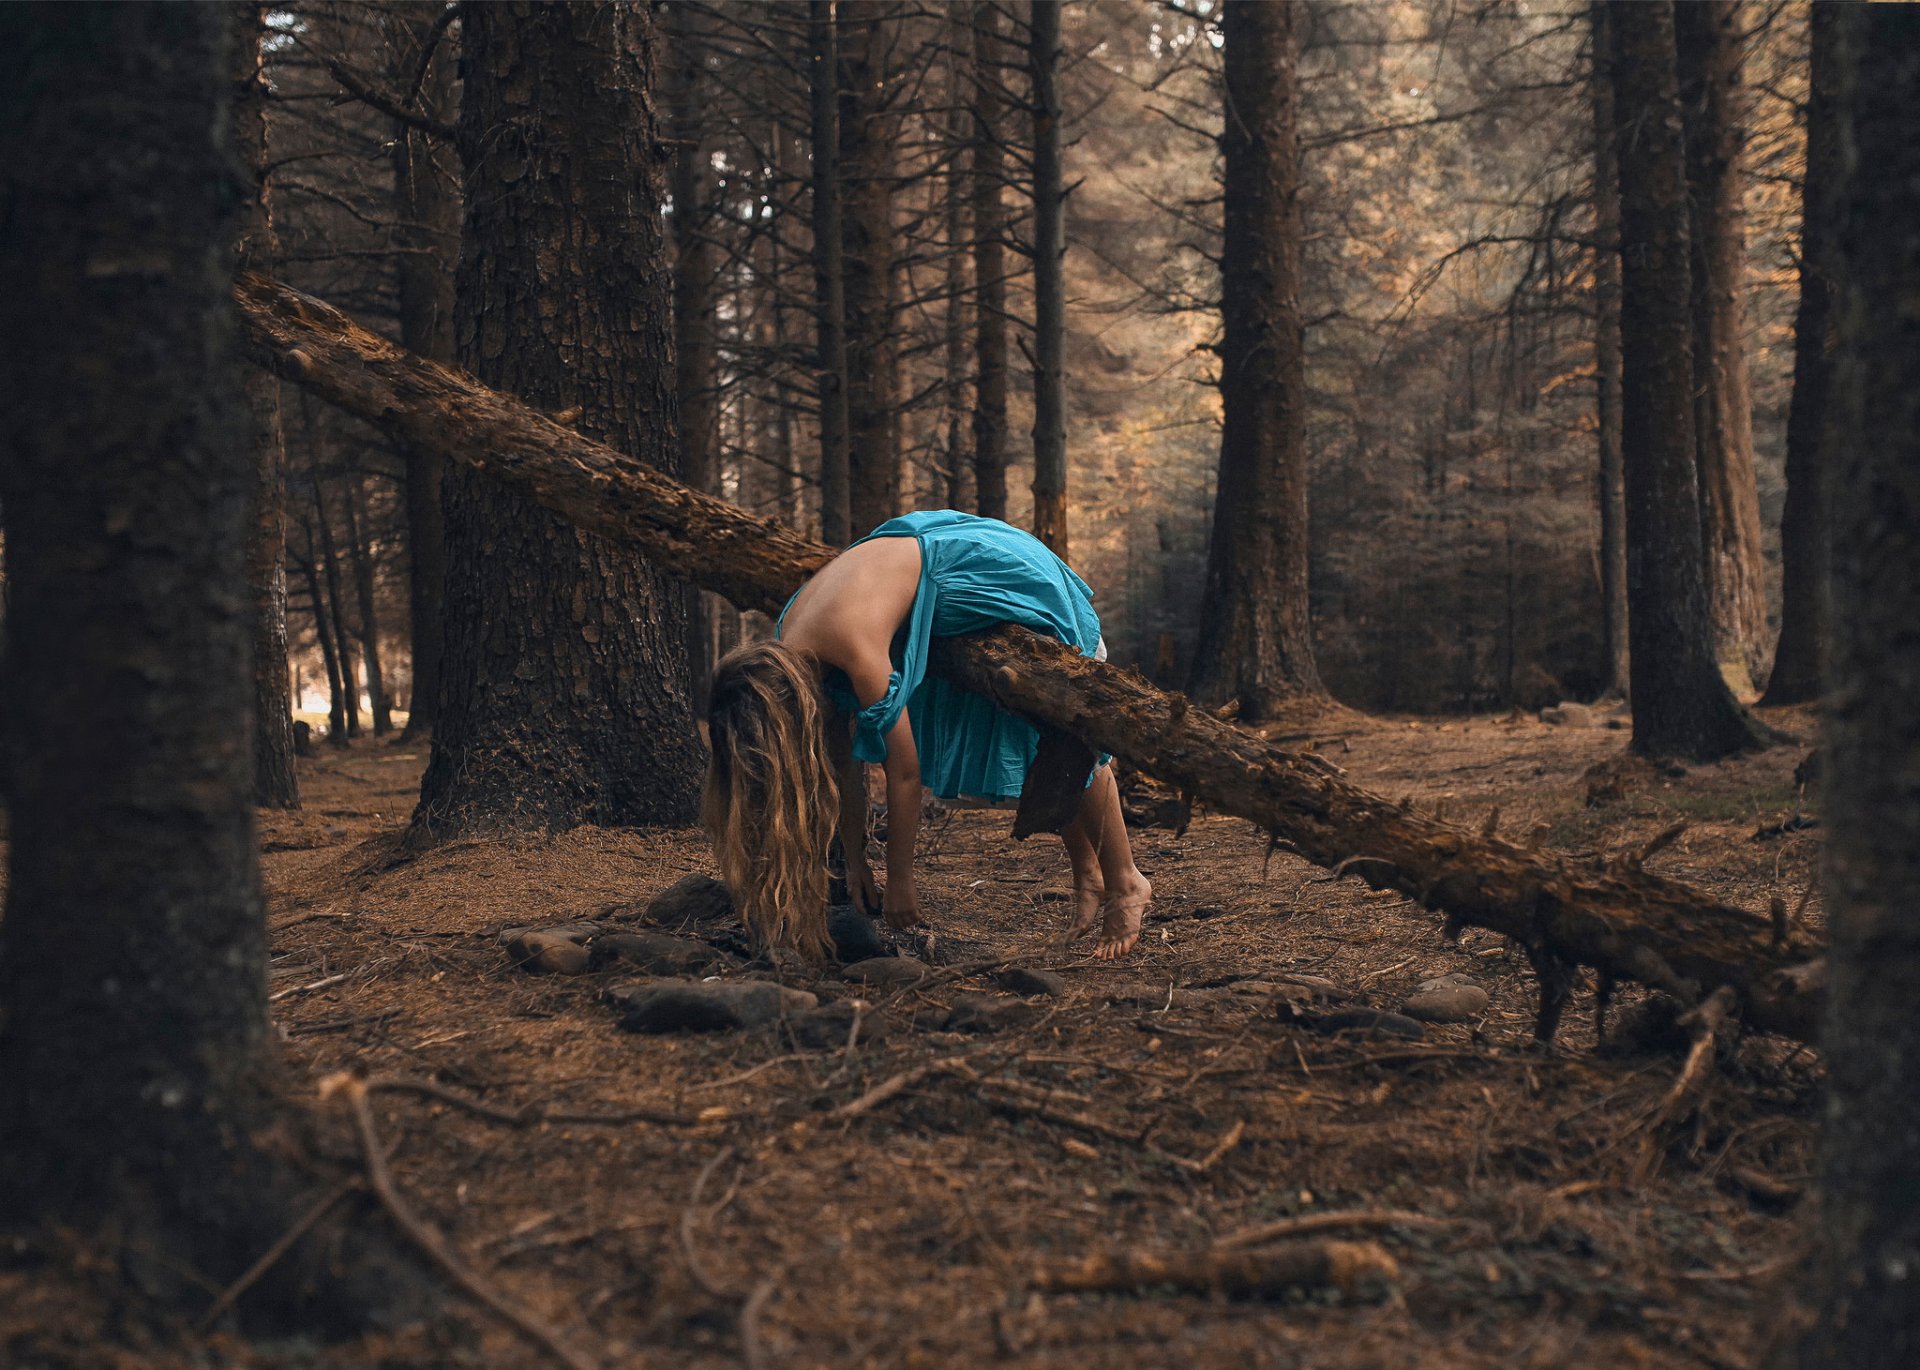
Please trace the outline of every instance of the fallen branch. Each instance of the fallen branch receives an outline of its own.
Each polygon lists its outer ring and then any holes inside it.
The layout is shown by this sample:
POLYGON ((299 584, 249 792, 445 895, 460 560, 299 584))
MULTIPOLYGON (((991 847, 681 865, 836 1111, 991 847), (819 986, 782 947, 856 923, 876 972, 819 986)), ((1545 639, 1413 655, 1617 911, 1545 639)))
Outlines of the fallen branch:
POLYGON ((588 1125, 624 1125, 637 1122, 690 1127, 723 1120, 730 1114, 725 1108, 703 1110, 697 1115, 642 1108, 609 1113, 591 1113, 556 1109, 533 1103, 516 1109, 494 1105, 426 1079, 400 1076, 379 1076, 366 1079, 363 1087, 369 1092, 408 1092, 430 1097, 455 1106, 484 1119, 515 1127, 524 1127, 543 1122, 588 1125))
MULTIPOLYGON (((1615 977, 1696 986, 1695 999, 1723 985, 1735 990, 1747 1025, 1809 1041, 1817 1037, 1823 992, 1807 965, 1820 950, 1805 939, 1774 947, 1770 920, 1643 870, 1631 859, 1606 863, 1526 845, 1440 820, 1353 785, 1317 757, 1278 746, 1128 672, 1025 630, 1010 627, 935 642, 934 671, 1040 724, 1072 734, 1230 815, 1249 819, 1308 861, 1331 870, 1364 853, 1348 870, 1374 888, 1397 891, 1446 916, 1448 931, 1479 925, 1526 946, 1543 985, 1537 1036, 1551 1040, 1580 963, 1615 977)), ((457 371, 426 361, 359 327, 343 313, 261 275, 243 272, 234 291, 249 343, 264 365, 417 449, 482 470, 581 527, 631 545, 674 573, 747 609, 772 613, 834 553, 831 548, 682 484, 457 371)))
POLYGON ((1724 986, 1678 1019, 1678 1025, 1689 1029, 1691 1043, 1684 1062, 1670 1089, 1641 1128, 1641 1148, 1632 1181, 1642 1184, 1658 1167, 1662 1139, 1668 1128, 1692 1116, 1705 1089, 1718 1048, 1736 1003, 1731 989, 1724 986))
POLYGON ((599 1370, 596 1362, 567 1344, 553 1328, 487 1283, 456 1256, 447 1241, 409 1208, 392 1180, 368 1104, 369 1092, 367 1083, 344 1073, 330 1077, 321 1083, 321 1097, 341 1096, 347 1101, 361 1146, 368 1182, 395 1225, 442 1269, 453 1282, 571 1370, 599 1370))
POLYGON ((844 1121, 860 1117, 900 1094, 913 1085, 933 1075, 963 1069, 968 1059, 967 1054, 933 1060, 895 1074, 852 1101, 834 1110, 830 1117, 835 1120, 844 1121))
POLYGON ((330 1188, 304 1213, 244 1272, 221 1293, 198 1321, 197 1330, 204 1333, 213 1327, 241 1296, 269 1272, 275 1264, 343 1198, 361 1186, 361 1181, 356 1178, 344 1181, 330 1188))
POLYGON ((1215 1250, 1234 1250, 1338 1230, 1372 1230, 1395 1227, 1412 1228, 1444 1228, 1460 1226, 1462 1220, 1431 1216, 1409 1211, 1370 1210, 1330 1212, 1297 1216, 1235 1230, 1216 1238, 1213 1244, 1215 1250))
POLYGON ((1044 1292, 1127 1292, 1162 1286, 1246 1297, 1277 1297, 1296 1289, 1334 1289, 1351 1296, 1368 1286, 1397 1283, 1400 1271, 1391 1254, 1374 1242, 1297 1242, 1261 1251, 1219 1250, 1156 1252, 1136 1249, 1095 1254, 1078 1261, 1038 1269, 1029 1278, 1029 1287, 1044 1292))

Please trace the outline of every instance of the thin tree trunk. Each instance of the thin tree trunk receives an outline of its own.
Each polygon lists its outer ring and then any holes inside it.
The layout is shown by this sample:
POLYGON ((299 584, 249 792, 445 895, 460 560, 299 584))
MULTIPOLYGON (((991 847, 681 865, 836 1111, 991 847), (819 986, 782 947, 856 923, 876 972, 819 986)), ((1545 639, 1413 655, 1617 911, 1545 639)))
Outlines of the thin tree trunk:
POLYGON ((867 0, 859 5, 842 5, 837 13, 845 87, 841 94, 839 153, 845 188, 844 242, 850 520, 854 536, 861 536, 899 512, 901 474, 897 394, 899 364, 895 317, 894 141, 898 127, 890 69, 900 21, 893 0, 867 0))
POLYGON ((1005 24, 998 0, 973 0, 972 41, 974 140, 972 174, 975 247, 976 378, 973 429, 976 509, 980 515, 1004 519, 1007 512, 1008 350, 1006 283, 1006 243, 1010 228, 1002 197, 1005 177, 1003 69, 1006 58, 1005 24))
POLYGON ((950 130, 950 161, 944 188, 946 241, 944 281, 946 301, 943 323, 945 397, 944 468, 939 486, 945 507, 965 511, 973 502, 973 462, 967 443, 969 399, 967 344, 969 324, 967 267, 968 197, 969 186, 968 119, 964 106, 956 105, 950 130))
POLYGON ((333 746, 344 749, 348 744, 346 713, 346 692, 325 599, 322 594, 310 532, 305 556, 298 559, 298 566, 305 580, 318 643, 321 651, 329 689, 329 723, 327 741, 333 746))
POLYGON ((1255 0, 1228 0, 1223 12, 1225 80, 1223 293, 1220 383, 1224 423, 1206 586, 1190 693, 1209 705, 1237 699, 1241 718, 1254 723, 1272 717, 1288 700, 1324 693, 1313 654, 1308 608, 1308 528, 1303 327, 1300 312, 1299 166, 1295 71, 1299 9, 1255 0))
POLYGON ((1920 714, 1914 707, 1920 668, 1920 386, 1920 323, 1913 303, 1920 298, 1920 14, 1907 5, 1840 8, 1850 114, 1835 307, 1840 339, 1833 394, 1836 440, 1832 443, 1834 688, 1827 713, 1827 894, 1833 981, 1823 1042, 1828 1075, 1819 1171, 1819 1318, 1799 1352, 1801 1367, 1891 1370, 1920 1364, 1920 998, 1920 714))
POLYGON ((347 627, 345 601, 337 551, 320 476, 317 467, 312 471, 312 494, 321 565, 325 577, 328 611, 328 626, 335 644, 343 687, 347 738, 359 737, 362 730, 359 708, 360 684, 357 665, 347 627))
POLYGON ((379 645, 379 624, 373 556, 366 530, 363 478, 356 473, 348 480, 345 507, 349 542, 348 550, 354 576, 360 623, 359 637, 367 680, 373 735, 384 736, 392 731, 391 709, 383 678, 379 645))
POLYGON ((1600 581, 1603 623, 1603 658, 1606 693, 1626 698, 1630 690, 1627 564, 1624 480, 1621 440, 1620 397, 1621 375, 1620 336, 1619 178, 1613 100, 1611 10, 1614 0, 1594 0, 1590 8, 1593 69, 1590 84, 1594 121, 1595 277, 1596 399, 1600 541, 1600 581))
POLYGON ((1675 68, 1672 0, 1614 7, 1614 90, 1621 178, 1622 332, 1622 434, 1627 510, 1634 749, 1645 754, 1707 760, 1764 744, 1761 732, 1732 695, 1716 664, 1705 589, 1695 450, 1688 209, 1681 116, 1675 68))
POLYGON ((1807 703, 1824 693, 1829 618, 1830 504, 1827 434, 1832 371, 1832 255, 1840 223, 1837 204, 1840 122, 1836 91, 1839 79, 1835 32, 1841 10, 1833 4, 1812 5, 1809 18, 1811 51, 1793 390, 1786 433, 1786 497, 1781 522, 1782 614, 1780 637, 1763 704, 1807 703))
POLYGON ((842 185, 839 163, 840 59, 834 0, 809 0, 809 84, 811 120, 813 257, 816 274, 817 387, 821 452, 821 536, 830 545, 843 546, 853 539, 850 489, 848 375, 842 185))
POLYGON ((1029 45, 1034 139, 1034 261, 1035 321, 1033 369, 1034 397, 1034 532, 1063 560, 1068 557, 1067 476, 1064 357, 1065 345, 1065 189, 1062 162, 1062 112, 1057 80, 1060 57, 1061 6, 1052 0, 1034 0, 1030 7, 1029 45))
POLYGON ((1694 353, 1695 442, 1709 614, 1718 664, 1735 693, 1747 694, 1765 674, 1765 656, 1770 646, 1764 561, 1753 454, 1751 400, 1745 345, 1745 248, 1741 149, 1743 134, 1741 7, 1738 0, 1689 0, 1674 7, 1691 223, 1690 242, 1694 353))
MULTIPOLYGON (((395 255, 401 341, 410 350, 438 361, 453 361, 454 271, 460 232, 460 186, 452 152, 413 127, 395 126, 392 147, 396 192, 397 240, 406 250, 395 255)), ((446 562, 441 459, 427 450, 405 448, 411 668, 408 720, 401 741, 413 742, 431 731, 440 687, 446 562)), ((436 41, 419 94, 424 112, 443 121, 451 118, 455 57, 450 36, 436 30, 434 12, 427 6, 396 4, 383 8, 399 70, 417 71, 426 43, 436 41)))
MULTIPOLYGON (((463 9, 464 83, 458 138, 465 171, 467 213, 456 305, 459 356, 483 381, 506 386, 667 471, 678 469, 671 311, 652 87, 654 38, 650 8, 579 3, 537 5, 516 1, 463 9)), ((702 756, 689 705, 684 591, 632 551, 582 534, 495 480, 449 469, 445 482, 448 568, 442 689, 433 747, 409 841, 415 845, 486 830, 689 822, 697 809, 702 756)))
MULTIPOLYGON (((300 805, 294 755, 288 661, 286 559, 286 460, 278 381, 249 367, 244 379, 255 465, 246 560, 253 600, 254 752, 254 803, 267 808, 297 809, 300 805)), ((232 52, 235 62, 233 126, 239 160, 250 176, 236 258, 241 269, 268 269, 277 250, 266 181, 267 151, 266 86, 261 64, 266 8, 255 0, 241 0, 227 9, 236 27, 232 52)))

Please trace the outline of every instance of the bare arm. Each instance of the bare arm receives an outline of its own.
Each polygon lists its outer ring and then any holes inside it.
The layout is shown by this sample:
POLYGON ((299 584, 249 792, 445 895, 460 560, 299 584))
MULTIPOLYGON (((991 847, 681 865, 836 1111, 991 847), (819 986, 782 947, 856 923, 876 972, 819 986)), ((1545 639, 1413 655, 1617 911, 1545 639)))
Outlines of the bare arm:
POLYGON ((884 764, 888 795, 887 880, 882 907, 890 927, 907 927, 920 924, 913 864, 922 806, 922 791, 916 745, 907 713, 903 710, 887 738, 887 756, 884 764))

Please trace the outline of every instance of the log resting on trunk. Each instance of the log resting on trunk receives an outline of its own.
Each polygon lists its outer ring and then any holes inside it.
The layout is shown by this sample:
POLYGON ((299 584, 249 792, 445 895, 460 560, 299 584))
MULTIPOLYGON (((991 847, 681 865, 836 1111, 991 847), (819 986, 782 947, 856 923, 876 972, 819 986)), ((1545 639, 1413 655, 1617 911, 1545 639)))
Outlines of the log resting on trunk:
MULTIPOLYGON (((1010 627, 936 642, 933 669, 1038 723, 1067 732, 1272 833, 1278 844, 1319 865, 1404 894, 1447 916, 1450 930, 1476 925, 1508 936, 1525 946, 1543 980, 1541 1035, 1551 1037, 1578 964, 1594 966, 1604 978, 1638 980, 1694 1000, 1722 985, 1734 988, 1746 1025, 1811 1041, 1819 1019, 1823 967, 1804 938, 1776 943, 1771 920, 1644 870, 1631 858, 1600 862, 1523 845, 1441 821, 1344 781, 1324 760, 1267 742, 1124 669, 1093 661, 1050 639, 1010 627)), ((683 485, 452 369, 415 357, 323 303, 251 272, 235 288, 247 335, 259 361, 404 442, 429 448, 517 486, 561 516, 597 533, 629 541, 667 568, 745 608, 775 614, 798 586, 833 555, 832 548, 683 485)))

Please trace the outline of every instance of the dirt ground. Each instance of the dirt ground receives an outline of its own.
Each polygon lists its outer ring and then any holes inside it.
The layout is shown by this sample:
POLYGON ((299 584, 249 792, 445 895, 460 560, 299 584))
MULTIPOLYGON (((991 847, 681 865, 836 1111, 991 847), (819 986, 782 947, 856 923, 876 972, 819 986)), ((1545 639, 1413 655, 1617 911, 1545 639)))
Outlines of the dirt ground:
MULTIPOLYGON (((582 830, 547 839, 457 842, 402 865, 383 859, 409 813, 424 752, 370 741, 301 764, 305 810, 261 819, 272 923, 274 1011, 293 1078, 317 1082, 334 1071, 429 1080, 501 1106, 706 1116, 697 1124, 501 1124, 418 1093, 377 1093, 373 1113, 404 1195, 488 1281, 537 1312, 597 1363, 626 1366, 1751 1366, 1796 1249, 1796 1205, 1808 1180, 1822 1071, 1812 1051, 1753 1039, 1722 1063, 1684 1126, 1646 1131, 1679 1066, 1672 1052, 1595 1049, 1590 990, 1579 992, 1554 1052, 1532 1050, 1533 981, 1524 959, 1485 931, 1445 944, 1433 914, 1278 854, 1245 822, 1201 814, 1187 833, 1137 831, 1136 852, 1157 891, 1141 947, 1116 966, 1062 952, 1066 862, 1051 839, 1011 843, 1006 813, 960 812, 934 819, 921 839, 922 902, 937 928, 931 960, 1007 958, 1064 975, 1066 996, 1033 1001, 1023 1024, 981 1035, 943 1032, 937 1007, 989 986, 981 974, 905 991, 874 990, 798 966, 776 974, 825 1000, 866 999, 886 1039, 804 1049, 780 1028, 674 1037, 624 1033, 602 993, 628 974, 534 975, 511 965, 497 938, 502 927, 586 918, 621 924, 682 875, 712 870, 698 833, 582 830), (1291 1216, 1385 1211, 1423 1214, 1422 1225, 1333 1225, 1326 1236, 1379 1242, 1399 1264, 1399 1281, 1354 1292, 1233 1300, 1216 1293, 1036 1294, 1036 1268, 1115 1248, 1195 1250, 1234 1230, 1291 1216), (1287 1006, 1397 1009, 1417 983, 1451 971, 1472 976, 1492 997, 1478 1022, 1428 1026, 1423 1040, 1318 1031, 1287 1006), (957 1057, 853 1118, 835 1113, 902 1071, 957 1057)), ((1477 824, 1497 805, 1502 828, 1582 851, 1629 850, 1681 818, 1692 825, 1650 865, 1760 911, 1775 894, 1817 924, 1818 826, 1779 827, 1803 809, 1792 773, 1812 740, 1809 717, 1775 715, 1803 744, 1672 774, 1640 766, 1590 807, 1588 769, 1622 756, 1625 730, 1549 726, 1536 719, 1352 720, 1316 744, 1356 782, 1477 824)), ((209 1342, 204 1363, 507 1367, 553 1363, 485 1310, 448 1291, 458 1324, 330 1350, 209 1342)), ((387 1221, 360 1195, 354 1221, 387 1221)))

